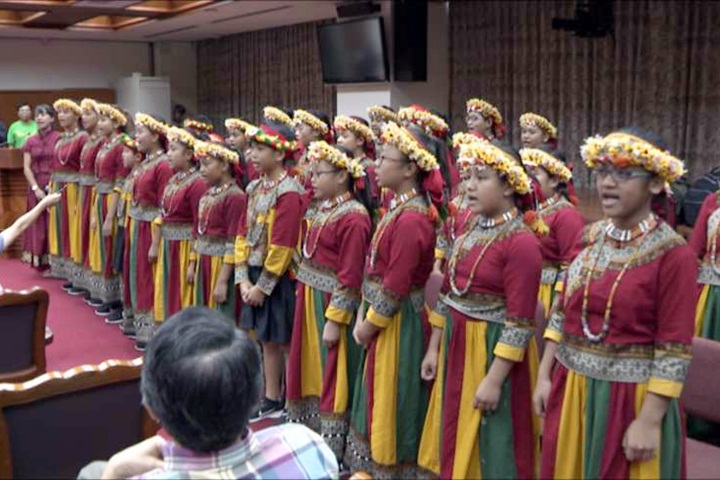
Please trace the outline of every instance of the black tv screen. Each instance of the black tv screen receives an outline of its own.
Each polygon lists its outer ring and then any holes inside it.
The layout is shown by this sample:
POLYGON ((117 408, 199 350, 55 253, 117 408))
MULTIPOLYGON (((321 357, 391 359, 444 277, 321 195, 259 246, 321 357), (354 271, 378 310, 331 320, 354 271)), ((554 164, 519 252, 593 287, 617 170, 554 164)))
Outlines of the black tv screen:
POLYGON ((323 75, 323 82, 328 83, 349 83, 384 82, 389 80, 385 41, 384 26, 381 18, 371 18, 352 21, 318 26, 318 38, 323 75))

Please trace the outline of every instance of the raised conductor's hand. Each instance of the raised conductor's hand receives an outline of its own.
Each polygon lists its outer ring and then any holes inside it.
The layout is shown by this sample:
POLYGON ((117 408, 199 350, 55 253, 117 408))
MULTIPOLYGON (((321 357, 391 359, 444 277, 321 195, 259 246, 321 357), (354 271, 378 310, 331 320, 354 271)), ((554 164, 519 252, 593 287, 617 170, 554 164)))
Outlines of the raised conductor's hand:
POLYGON ((40 202, 41 206, 42 204, 44 209, 52 206, 55 205, 60 202, 62 196, 61 193, 57 192, 58 193, 47 194, 49 195, 44 196, 40 202))

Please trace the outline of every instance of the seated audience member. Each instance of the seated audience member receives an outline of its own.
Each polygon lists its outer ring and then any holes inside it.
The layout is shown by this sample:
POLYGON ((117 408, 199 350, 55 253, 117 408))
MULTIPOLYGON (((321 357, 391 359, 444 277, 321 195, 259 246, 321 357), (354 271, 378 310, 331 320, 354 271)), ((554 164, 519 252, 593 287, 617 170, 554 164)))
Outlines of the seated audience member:
MULTIPOLYGON (((245 334, 228 323, 222 313, 204 308, 189 308, 170 317, 159 329, 146 350, 141 385, 145 406, 163 429, 158 435, 116 454, 105 464, 102 478, 157 478, 184 479, 197 478, 240 479, 244 478, 319 479, 337 478, 339 474, 335 456, 319 435, 299 424, 286 424, 255 432, 250 429, 249 419, 261 395, 262 379, 260 356, 256 346, 245 334)), ((79 478, 97 478, 101 470, 100 461, 85 467, 79 478)))
POLYGON ((61 193, 54 193, 46 196, 34 207, 29 211, 20 217, 10 226, 0 232, 0 253, 10 246, 28 227, 32 225, 43 212, 48 208, 58 203, 61 197, 61 193))
POLYGON ((5 146, 6 146, 7 136, 7 127, 4 121, 0 120, 0 147, 5 146))

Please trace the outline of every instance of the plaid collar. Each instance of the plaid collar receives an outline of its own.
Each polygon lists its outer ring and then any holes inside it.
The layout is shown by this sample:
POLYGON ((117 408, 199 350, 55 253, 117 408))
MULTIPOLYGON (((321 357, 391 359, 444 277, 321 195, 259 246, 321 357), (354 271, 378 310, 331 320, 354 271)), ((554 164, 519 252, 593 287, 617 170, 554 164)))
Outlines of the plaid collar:
POLYGON ((192 451, 181 446, 169 438, 163 448, 164 467, 165 471, 199 471, 213 469, 231 468, 235 466, 243 464, 253 457, 253 453, 260 447, 258 441, 253 431, 249 430, 247 435, 230 446, 220 451, 205 453, 192 451))

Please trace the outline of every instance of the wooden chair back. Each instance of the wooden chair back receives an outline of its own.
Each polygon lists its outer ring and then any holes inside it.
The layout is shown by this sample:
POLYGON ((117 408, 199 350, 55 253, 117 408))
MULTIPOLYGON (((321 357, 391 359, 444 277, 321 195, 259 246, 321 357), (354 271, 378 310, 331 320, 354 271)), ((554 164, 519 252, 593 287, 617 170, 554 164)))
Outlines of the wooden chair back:
POLYGON ((44 290, 36 287, 30 290, 22 291, 10 291, 6 290, 0 293, 0 382, 20 382, 31 379, 46 372, 45 340, 45 330, 49 300, 49 294, 44 290))

